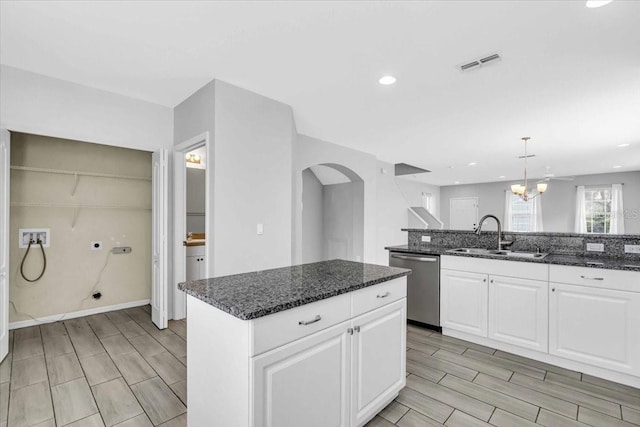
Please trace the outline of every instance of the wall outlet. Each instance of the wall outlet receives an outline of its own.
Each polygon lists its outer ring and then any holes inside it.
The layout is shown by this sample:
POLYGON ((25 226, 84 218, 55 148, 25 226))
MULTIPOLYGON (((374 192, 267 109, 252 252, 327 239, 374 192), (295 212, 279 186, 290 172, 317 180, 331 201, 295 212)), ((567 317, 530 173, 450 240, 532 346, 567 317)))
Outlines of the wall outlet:
POLYGON ((431 236, 423 236, 425 235, 421 236, 421 241, 424 242, 431 242, 431 236))
POLYGON ((625 253, 631 253, 640 254, 640 245, 624 245, 625 253))
POLYGON ((587 243, 587 251, 593 251, 600 252, 604 252, 604 244, 600 243, 587 243))
MULTIPOLYGON (((19 248, 28 248, 30 240, 37 242, 39 238, 42 241, 43 247, 50 247, 50 229, 40 228, 32 228, 28 229, 19 229, 19 248)), ((32 246, 40 246, 36 243, 33 243, 32 246)))
POLYGON ((93 250, 102 250, 103 248, 103 246, 102 241, 92 241, 90 244, 90 249, 93 250))
POLYGON ((130 247, 115 247, 111 249, 111 252, 114 254, 127 254, 132 252, 132 248, 130 247))
POLYGON ((258 225, 257 223, 257 234, 259 235, 263 235, 264 233, 264 225, 259 223, 258 225))

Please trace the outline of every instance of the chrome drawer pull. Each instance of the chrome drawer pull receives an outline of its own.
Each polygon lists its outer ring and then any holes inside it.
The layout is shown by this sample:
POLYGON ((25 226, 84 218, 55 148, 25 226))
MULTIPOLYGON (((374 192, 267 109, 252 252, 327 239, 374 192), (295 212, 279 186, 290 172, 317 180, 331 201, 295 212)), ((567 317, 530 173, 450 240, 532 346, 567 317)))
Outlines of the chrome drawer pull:
POLYGON ((583 279, 588 280, 596 280, 601 281, 605 279, 602 277, 588 277, 583 275, 579 276, 583 279))
POLYGON ((388 292, 386 292, 382 295, 377 295, 377 298, 385 298, 389 296, 390 294, 390 292, 386 291, 388 292))
POLYGON ((317 322, 321 320, 321 316, 320 315, 316 315, 314 319, 307 321, 299 321, 299 325, 304 325, 304 326, 312 324, 317 322))

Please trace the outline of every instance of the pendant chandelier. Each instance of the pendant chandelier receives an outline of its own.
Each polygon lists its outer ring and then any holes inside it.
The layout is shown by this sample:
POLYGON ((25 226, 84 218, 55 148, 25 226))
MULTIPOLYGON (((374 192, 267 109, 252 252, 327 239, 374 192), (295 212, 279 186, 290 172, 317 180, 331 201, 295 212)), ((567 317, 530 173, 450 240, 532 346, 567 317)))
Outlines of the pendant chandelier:
POLYGON ((537 183, 536 190, 537 188, 537 193, 530 194, 528 190, 527 171, 527 158, 534 156, 529 156, 527 152, 527 143, 530 139, 530 137, 523 137, 522 140, 524 141, 525 149, 524 159, 525 163, 524 174, 524 184, 515 184, 511 185, 511 189, 512 193, 521 197, 525 201, 532 199, 544 193, 547 189, 547 183, 537 183))

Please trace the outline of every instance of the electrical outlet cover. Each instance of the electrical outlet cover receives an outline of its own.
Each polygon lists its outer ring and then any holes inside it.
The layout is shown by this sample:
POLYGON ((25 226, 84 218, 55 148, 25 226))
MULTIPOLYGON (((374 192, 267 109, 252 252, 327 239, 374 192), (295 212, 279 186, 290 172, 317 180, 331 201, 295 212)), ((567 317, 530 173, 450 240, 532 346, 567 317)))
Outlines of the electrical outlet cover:
POLYGON ((640 245, 624 245, 625 253, 631 253, 640 254, 640 245))
POLYGON ((587 251, 593 251, 600 252, 604 252, 604 244, 602 243, 587 243, 587 251))
POLYGON ((421 236, 421 241, 424 242, 431 242, 431 236, 423 236, 425 235, 421 236))

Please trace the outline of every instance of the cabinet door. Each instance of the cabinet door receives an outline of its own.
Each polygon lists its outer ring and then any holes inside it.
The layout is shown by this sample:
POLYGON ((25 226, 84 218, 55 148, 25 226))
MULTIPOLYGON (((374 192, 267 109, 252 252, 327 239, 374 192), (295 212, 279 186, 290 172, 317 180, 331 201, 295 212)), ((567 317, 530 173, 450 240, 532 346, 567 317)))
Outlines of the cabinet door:
POLYGON ((551 283, 549 314, 549 353, 556 355, 605 368, 634 375, 640 375, 640 313, 640 293, 620 291, 581 286, 551 283))
POLYGON ((352 321, 353 329, 351 369, 352 374, 351 409, 352 426, 361 426, 375 415, 406 385, 406 298, 400 300, 355 318, 352 321))
POLYGON ((200 279, 200 267, 199 256, 186 256, 186 281, 190 281, 200 279))
POLYGON ((347 332, 350 322, 344 322, 253 358, 251 364, 253 383, 253 408, 252 415, 254 427, 345 427, 349 425, 348 415, 350 336, 347 332))
POLYGON ((487 337, 488 275, 482 274, 442 269, 441 274, 441 303, 441 326, 481 336, 487 337))
POLYGON ((489 338, 539 351, 548 352, 548 282, 490 275, 489 280, 489 338))

